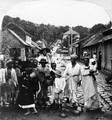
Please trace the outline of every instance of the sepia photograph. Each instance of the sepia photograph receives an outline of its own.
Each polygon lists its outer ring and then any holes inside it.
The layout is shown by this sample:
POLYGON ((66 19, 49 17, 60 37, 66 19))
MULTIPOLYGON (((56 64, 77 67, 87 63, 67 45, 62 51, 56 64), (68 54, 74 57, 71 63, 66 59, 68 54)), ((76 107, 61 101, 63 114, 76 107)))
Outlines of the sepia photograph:
POLYGON ((0 0, 0 120, 73 120, 112 120, 112 0, 0 0))

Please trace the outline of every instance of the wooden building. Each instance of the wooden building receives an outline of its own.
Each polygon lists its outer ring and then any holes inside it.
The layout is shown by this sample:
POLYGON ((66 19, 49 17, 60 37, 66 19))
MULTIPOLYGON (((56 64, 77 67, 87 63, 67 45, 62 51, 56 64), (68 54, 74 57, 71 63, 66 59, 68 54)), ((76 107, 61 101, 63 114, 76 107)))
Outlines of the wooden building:
POLYGON ((13 58, 18 58, 22 60, 26 60, 26 58, 30 56, 31 57, 34 52, 35 49, 39 49, 37 44, 37 47, 36 45, 32 40, 32 38, 30 34, 25 31, 20 27, 15 24, 11 23, 10 24, 9 23, 3 31, 3 35, 2 48, 2 53, 5 54, 6 58, 6 59, 13 58))
POLYGON ((104 70, 112 71, 112 29, 110 29, 103 32, 102 48, 102 68, 106 69, 104 70))
POLYGON ((89 57, 92 57, 93 53, 96 53, 98 61, 98 66, 101 66, 101 69, 103 69, 109 72, 112 71, 112 29, 108 29, 110 30, 107 30, 101 33, 101 32, 91 36, 86 39, 80 43, 81 45, 82 54, 86 51, 88 53, 89 57))

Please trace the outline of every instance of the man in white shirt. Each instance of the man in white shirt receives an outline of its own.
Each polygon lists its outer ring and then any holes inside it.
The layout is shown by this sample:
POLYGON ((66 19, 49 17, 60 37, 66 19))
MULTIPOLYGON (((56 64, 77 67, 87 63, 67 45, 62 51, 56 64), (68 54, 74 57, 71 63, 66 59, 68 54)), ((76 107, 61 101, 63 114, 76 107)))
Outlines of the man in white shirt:
POLYGON ((71 55, 71 62, 69 63, 68 64, 64 72, 63 77, 65 77, 66 81, 68 85, 68 89, 69 93, 68 91, 69 95, 69 99, 72 103, 77 102, 76 94, 77 88, 77 84, 80 80, 81 70, 81 66, 76 62, 78 57, 77 55, 71 55))

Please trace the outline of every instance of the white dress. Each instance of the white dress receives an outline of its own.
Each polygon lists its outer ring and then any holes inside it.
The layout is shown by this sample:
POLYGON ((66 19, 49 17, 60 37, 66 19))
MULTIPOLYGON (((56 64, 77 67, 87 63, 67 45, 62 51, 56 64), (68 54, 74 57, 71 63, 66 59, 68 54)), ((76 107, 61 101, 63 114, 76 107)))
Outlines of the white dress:
MULTIPOLYGON (((77 62, 76 64, 73 68, 71 63, 69 63, 66 68, 64 72, 63 77, 66 77, 64 78, 68 80, 66 81, 67 83, 68 89, 69 93, 68 91, 69 97, 69 99, 74 102, 77 102, 76 94, 77 90, 77 82, 80 80, 81 76, 80 78, 81 74, 81 67, 77 62)), ((67 87, 66 88, 67 90, 67 87)))
POLYGON ((82 78, 82 86, 84 94, 84 98, 85 106, 86 104, 89 99, 90 98, 96 94, 95 88, 94 85, 92 76, 89 75, 89 71, 90 71, 89 67, 87 67, 84 65, 83 65, 81 70, 82 78))
POLYGON ((98 99, 97 88, 96 82, 93 78, 93 77, 89 75, 90 69, 89 65, 88 67, 84 65, 83 65, 81 70, 82 78, 82 85, 84 96, 84 105, 89 108, 92 109, 98 108, 99 103, 98 99))

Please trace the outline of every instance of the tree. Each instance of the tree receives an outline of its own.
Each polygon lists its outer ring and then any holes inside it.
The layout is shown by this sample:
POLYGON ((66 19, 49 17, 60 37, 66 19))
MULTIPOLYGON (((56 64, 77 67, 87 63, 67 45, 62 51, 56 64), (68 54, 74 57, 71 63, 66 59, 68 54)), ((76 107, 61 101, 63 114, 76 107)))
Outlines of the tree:
POLYGON ((89 28, 81 26, 75 26, 77 27, 73 27, 73 30, 79 33, 80 35, 80 39, 84 39, 83 38, 88 36, 89 34, 89 28))
MULTIPOLYGON (((44 39, 46 40, 48 44, 51 43, 55 42, 58 39, 62 39, 64 33, 69 30, 69 26, 58 26, 58 27, 53 25, 47 24, 49 25, 41 24, 37 24, 29 21, 23 20, 22 21, 19 17, 13 18, 9 16, 4 16, 2 24, 2 30, 5 29, 5 28, 10 22, 14 23, 25 30, 27 32, 30 34, 31 34, 33 42, 34 41, 36 41, 44 39)), ((79 33, 80 35, 80 39, 82 39, 86 37, 91 34, 96 34, 98 32, 102 31, 111 27, 111 23, 110 21, 107 25, 99 24, 94 25, 92 28, 89 28, 81 26, 77 26, 73 27, 73 30, 79 33)), ((62 42, 65 47, 69 46, 68 45, 68 39, 62 42)))
POLYGON ((90 34, 95 34, 99 32, 101 32, 107 29, 106 25, 102 24, 97 24, 93 26, 90 30, 90 34))
POLYGON ((2 30, 4 30, 7 24, 11 22, 14 23, 14 21, 11 17, 6 15, 6 17, 5 15, 2 21, 2 30))

